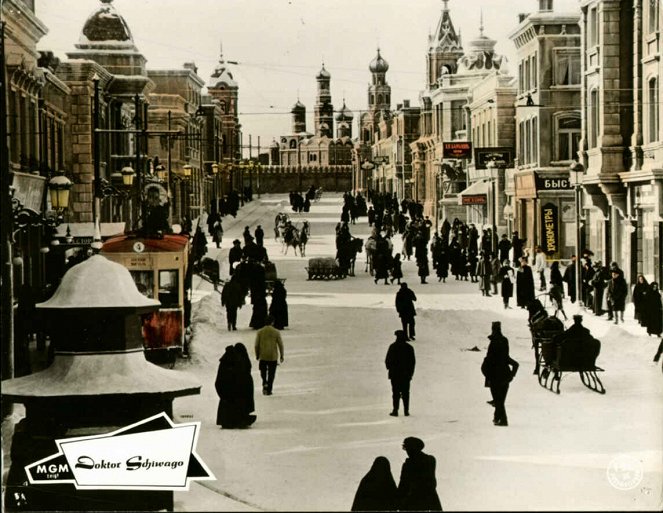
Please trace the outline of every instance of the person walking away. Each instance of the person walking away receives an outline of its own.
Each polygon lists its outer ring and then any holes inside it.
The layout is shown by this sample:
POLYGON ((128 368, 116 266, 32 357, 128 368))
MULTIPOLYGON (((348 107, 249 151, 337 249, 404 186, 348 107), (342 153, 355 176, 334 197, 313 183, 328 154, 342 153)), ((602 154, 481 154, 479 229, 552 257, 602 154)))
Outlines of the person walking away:
POLYGON ((546 291, 546 285, 545 270, 547 267, 546 258, 545 254, 540 246, 536 246, 536 250, 534 270, 538 273, 540 284, 539 291, 546 291))
POLYGON ((245 297, 237 275, 233 275, 229 281, 225 283, 221 293, 221 305, 226 307, 227 331, 236 331, 237 315, 237 310, 245 304, 245 297))
POLYGON ((398 490, 391 471, 389 460, 383 456, 378 456, 374 461, 370 470, 361 480, 352 504, 351 511, 397 511, 398 507, 398 490))
POLYGON ((403 278, 402 268, 401 255, 400 253, 397 253, 394 258, 392 262, 392 271, 391 269, 392 276, 390 280, 392 284, 397 279, 397 284, 401 285, 401 278, 403 278))
POLYGON ((572 255, 571 260, 569 264, 565 269, 562 280, 567 283, 567 292, 571 302, 575 304, 576 298, 576 285, 575 281, 576 269, 576 255, 572 255))
POLYGON ((287 292, 282 282, 277 280, 275 281, 272 293, 272 299, 269 311, 269 313, 274 319, 274 327, 279 330, 282 330, 288 326, 288 307, 286 299, 287 297, 287 292))
POLYGON ((509 348, 508 339, 501 333, 501 323, 497 321, 493 321, 491 328, 491 333, 488 337, 490 341, 487 352, 481 367, 481 370, 485 378, 485 386, 490 387, 492 398, 492 404, 495 408, 493 423, 497 426, 508 426, 508 421, 505 406, 505 402, 510 383, 515 376, 518 370, 519 364, 509 356, 509 348))
POLYGON ((256 229, 254 231, 255 241, 258 246, 263 247, 264 241, 264 231, 261 226, 262 225, 257 225, 256 229))
POLYGON ((385 364, 388 371, 388 377, 391 381, 392 393, 392 401, 393 407, 390 416, 398 416, 400 400, 402 399, 403 405, 404 415, 409 417, 409 397, 410 383, 414 373, 416 363, 414 349, 407 341, 406 335, 403 330, 397 330, 393 333, 396 335, 396 341, 389 346, 385 360, 385 364))
POLYGON ((552 285, 550 289, 548 294, 551 301, 554 306, 555 310, 553 315, 556 317, 558 312, 561 312, 564 317, 564 320, 567 320, 567 316, 564 311, 563 306, 563 294, 561 286, 557 285, 552 285))
POLYGON ((608 295, 610 299, 614 317, 614 323, 618 324, 621 316, 621 322, 624 322, 623 313, 624 315, 625 304, 628 292, 628 286, 623 276, 623 272, 619 269, 613 269, 611 272, 612 278, 608 287, 608 295))
POLYGON ((658 283, 654 281, 650 284, 650 288, 645 297, 644 313, 645 323, 648 335, 655 335, 660 337, 663 332, 663 314, 662 303, 658 283))
POLYGON ((520 266, 516 274, 516 291, 517 305, 522 308, 527 308, 528 304, 535 299, 534 282, 533 275, 531 267, 527 263, 527 257, 521 257, 520 262, 520 266))
POLYGON ((271 316, 267 316, 266 325, 256 332, 255 347, 255 354, 256 358, 259 362, 259 369, 261 374, 263 395, 272 395, 272 390, 278 361, 283 364, 284 360, 284 345, 279 331, 273 325, 275 319, 271 316))
POLYGON ((233 345, 229 345, 220 359, 215 382, 215 387, 219 400, 217 411, 216 423, 223 428, 232 428, 236 427, 236 413, 233 406, 232 398, 235 392, 235 386, 236 360, 235 349, 233 345))
POLYGON ((395 303, 396 309, 401 319, 402 326, 407 340, 415 340, 415 320, 416 312, 414 303, 417 299, 415 294, 408 286, 406 282, 402 282, 399 290, 396 294, 395 303))
POLYGON ((479 282, 481 291, 483 296, 491 296, 490 292, 491 284, 491 272, 492 268, 489 260, 488 259, 488 254, 482 251, 481 254, 480 260, 477 266, 477 273, 480 279, 479 282))
POLYGON ((644 315, 644 310, 646 303, 646 296, 650 289, 650 286, 645 278, 643 274, 639 274, 635 285, 633 289, 632 298, 634 306, 634 312, 635 318, 642 326, 646 326, 646 319, 644 315))
POLYGON ((563 282, 563 278, 561 272, 559 268, 559 262, 560 261, 556 260, 552 262, 550 269, 550 284, 559 286, 562 291, 562 295, 564 295, 563 282))
POLYGON ((513 296, 513 285, 515 281, 515 276, 513 268, 510 265, 509 259, 505 259, 500 270, 499 274, 501 278, 501 295, 503 300, 504 308, 506 309, 510 308, 509 303, 510 298, 513 296))
POLYGON ((221 217, 218 212, 214 212, 210 217, 211 222, 207 227, 211 226, 211 233, 213 241, 216 245, 217 248, 220 248, 224 231, 223 230, 221 217))
POLYGON ((440 250, 439 257, 437 262, 436 273, 438 277, 438 282, 441 281, 445 283, 449 273, 449 252, 448 248, 443 245, 440 250))
POLYGON ((408 437, 404 439, 402 447, 406 452, 408 456, 402 466, 398 488, 399 506, 400 511, 443 511, 436 489, 437 484, 435 475, 436 461, 434 457, 423 452, 425 445, 421 439, 414 437, 408 437))
POLYGON ((429 267, 428 258, 426 254, 423 254, 416 262, 418 270, 418 275, 420 278, 420 284, 427 284, 426 277, 430 274, 429 267))
POLYGON ((229 275, 232 276, 234 272, 234 263, 242 261, 242 252, 241 243, 237 238, 233 242, 233 247, 229 251, 228 257, 229 261, 229 275))
POLYGON ((242 234, 244 239, 244 245, 247 245, 249 241, 253 239, 253 237, 250 232, 249 226, 245 226, 244 230, 242 234))

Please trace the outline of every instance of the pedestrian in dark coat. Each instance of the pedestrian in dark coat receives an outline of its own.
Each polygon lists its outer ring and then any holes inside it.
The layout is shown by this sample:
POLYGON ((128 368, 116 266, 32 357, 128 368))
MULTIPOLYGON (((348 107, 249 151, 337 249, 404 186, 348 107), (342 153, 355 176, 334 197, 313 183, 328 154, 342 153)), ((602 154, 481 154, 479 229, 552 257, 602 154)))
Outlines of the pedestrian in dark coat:
POLYGON ((513 249, 513 259, 515 267, 519 264, 520 259, 523 255, 523 244, 527 239, 520 239, 519 236, 518 231, 514 231, 512 240, 511 245, 513 249))
POLYGON ((502 262, 509 259, 509 253, 512 247, 512 243, 508 240, 507 234, 502 234, 501 240, 498 244, 499 261, 502 262))
POLYGON ((637 276, 637 281, 634 287, 632 295, 632 299, 634 306, 635 318, 642 326, 646 326, 646 320, 644 314, 644 309, 646 302, 646 296, 650 289, 650 286, 642 273, 637 276))
POLYGON ((438 259, 436 269, 436 273, 438 277, 438 281, 446 282, 449 272, 449 250, 447 246, 442 245, 441 249, 439 251, 438 259))
POLYGON ((405 335, 407 340, 415 340, 415 319, 416 313, 414 303, 417 299, 415 294, 408 286, 406 282, 402 282, 399 290, 396 295, 395 302, 396 309, 400 317, 405 335))
POLYGON ((250 232, 249 226, 245 226, 245 228, 242 234, 244 239, 244 245, 247 245, 250 240, 253 240, 253 237, 250 232))
POLYGON ((394 257, 392 264, 392 271, 391 269, 392 276, 390 280, 392 284, 396 279, 398 284, 401 284, 401 278, 403 278, 402 268, 401 255, 402 254, 398 253, 394 257))
POLYGON ((367 217, 369 226, 371 226, 374 224, 375 220, 375 212, 372 205, 368 209, 367 213, 367 217))
POLYGON ((403 402, 404 415, 409 417, 409 396, 410 382, 414 373, 416 363, 414 349, 411 345, 407 343, 407 338, 404 330, 398 330, 394 332, 397 340, 390 345, 385 359, 385 363, 392 388, 392 403, 393 407, 390 416, 398 416, 398 411, 401 398, 403 402))
POLYGON ((233 242, 233 247, 229 251, 228 260, 229 258, 229 275, 232 276, 234 272, 234 266, 235 262, 240 262, 242 258, 242 252, 241 243, 237 238, 233 242))
POLYGON ((202 228, 198 225, 194 234, 192 245, 192 258, 194 265, 200 261, 207 252, 207 240, 205 235, 202 230, 202 228))
POLYGON ((481 370, 485 378, 485 386, 490 387, 492 398, 493 398, 491 403, 495 408, 493 423, 497 426, 508 426, 508 421, 505 406, 505 400, 508 392, 509 384, 517 372, 519 364, 509 356, 509 348, 508 339, 504 337, 501 331, 501 323, 496 321, 492 323, 491 335, 487 336, 490 340, 486 356, 481 366, 481 370))
POLYGON ((644 314, 645 323, 648 335, 655 335, 660 336, 663 332, 663 313, 661 297, 658 284, 657 282, 651 282, 650 288, 645 297, 644 314))
POLYGON ((398 487, 399 503, 399 509, 403 511, 443 511, 436 489, 436 461, 433 456, 423 453, 424 442, 418 438, 408 436, 403 442, 403 448, 406 452, 408 457, 403 464, 398 487))
POLYGON ((222 218, 218 212, 214 212, 209 216, 208 223, 208 229, 210 233, 217 248, 220 248, 224 231, 222 225, 222 218))
POLYGON ((490 297, 491 296, 490 292, 491 284, 490 285, 491 277, 492 267, 486 253, 482 252, 480 261, 477 266, 477 273, 479 277, 480 290, 482 291, 482 295, 490 297))
POLYGON ((509 301, 513 294, 513 284, 515 280, 515 276, 513 268, 511 267, 508 259, 505 259, 499 272, 499 275, 501 279, 501 294, 503 301, 504 307, 505 309, 509 308, 509 301))
POLYGON ((576 296, 576 283, 575 279, 576 273, 576 256, 572 254, 571 260, 569 264, 565 269, 563 276, 563 281, 567 283, 567 291, 571 302, 575 304, 576 296))
POLYGON ((245 304, 245 296, 242 289, 242 286, 237 275, 233 275, 229 281, 225 283, 221 293, 221 303, 226 309, 227 326, 228 331, 237 330, 236 324, 237 322, 237 310, 245 304))
POLYGON ((614 323, 618 324, 620 317, 622 323, 624 322, 623 313, 624 315, 625 304, 628 293, 628 286, 623 276, 623 272, 619 269, 616 268, 611 270, 612 278, 608 287, 608 296, 610 300, 614 317, 614 323))
POLYGON ((258 246, 262 247, 264 242, 264 231, 261 226, 262 225, 258 225, 255 230, 254 233, 255 237, 255 241, 258 246))
POLYGON ((240 342, 234 346, 228 345, 224 354, 220 359, 215 384, 216 391, 219 397, 219 403, 217 411, 217 425, 221 425, 224 429, 245 428, 252 424, 256 419, 256 415, 251 415, 255 408, 253 396, 253 382, 250 371, 251 365, 246 348, 240 342))
POLYGON ((522 257, 520 263, 520 267, 517 272, 516 283, 516 289, 517 305, 522 308, 526 308, 529 303, 535 299, 535 292, 533 275, 531 267, 527 263, 527 257, 522 257))
POLYGON ((563 278, 561 272, 559 268, 559 261, 556 260, 552 262, 550 269, 550 281, 551 285, 558 285, 562 291, 563 295, 563 278))
POLYGON ((287 295, 287 292, 282 282, 277 280, 274 283, 272 294, 272 299, 269 311, 269 314, 274 317, 274 327, 279 330, 282 330, 288 326, 288 307, 286 299, 287 295))
POLYGON ((397 511, 398 507, 398 492, 396 484, 391 471, 389 460, 383 456, 379 456, 374 461, 370 470, 361 480, 350 511, 397 511))
POLYGON ((426 277, 430 274, 429 267, 428 259, 426 254, 425 254, 418 259, 417 260, 418 275, 420 278, 420 284, 427 284, 426 277))

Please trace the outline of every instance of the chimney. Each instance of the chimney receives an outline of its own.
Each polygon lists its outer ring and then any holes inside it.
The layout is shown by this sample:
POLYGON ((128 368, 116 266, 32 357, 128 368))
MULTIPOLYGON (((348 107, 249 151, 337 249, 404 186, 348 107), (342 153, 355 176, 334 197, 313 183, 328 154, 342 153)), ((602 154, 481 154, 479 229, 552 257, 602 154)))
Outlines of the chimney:
POLYGON ((410 108, 410 101, 408 98, 407 100, 403 100, 403 108, 410 108))
POLYGON ((193 73, 197 74, 198 69, 195 63, 196 62, 190 61, 192 62, 186 62, 183 64, 183 68, 186 69, 193 71, 193 73))
POLYGON ((553 10, 553 0, 539 0, 539 12, 549 12, 553 10))
POLYGON ((528 13, 519 13, 518 16, 518 23, 522 23, 529 15, 528 13))
POLYGON ((401 103, 397 103, 396 108, 397 111, 400 111, 402 109, 403 105, 401 103))

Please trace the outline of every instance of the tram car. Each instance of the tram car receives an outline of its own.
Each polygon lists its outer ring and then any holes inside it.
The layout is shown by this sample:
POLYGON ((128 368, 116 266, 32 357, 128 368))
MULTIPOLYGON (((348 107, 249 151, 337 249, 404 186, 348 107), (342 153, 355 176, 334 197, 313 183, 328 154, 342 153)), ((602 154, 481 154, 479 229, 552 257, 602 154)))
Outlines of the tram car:
POLYGON ((172 363, 185 347, 185 338, 190 304, 186 295, 190 286, 189 268, 190 240, 186 235, 164 235, 160 237, 144 237, 126 234, 110 238, 104 244, 100 253, 110 260, 119 263, 128 269, 139 291, 147 297, 159 300, 161 304, 159 310, 143 316, 142 324, 144 344, 146 355, 151 361, 161 361, 164 356, 172 363))

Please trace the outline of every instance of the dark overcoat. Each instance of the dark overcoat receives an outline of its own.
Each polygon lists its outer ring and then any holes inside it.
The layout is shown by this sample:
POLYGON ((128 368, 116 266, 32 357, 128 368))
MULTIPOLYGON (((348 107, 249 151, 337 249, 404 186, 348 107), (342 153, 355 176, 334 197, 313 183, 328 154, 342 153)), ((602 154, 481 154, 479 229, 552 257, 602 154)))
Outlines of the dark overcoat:
POLYGON ((403 464, 398 488, 400 509, 404 511, 442 511, 442 507, 436 489, 436 479, 435 475, 436 461, 433 456, 420 452, 407 458, 403 464))

